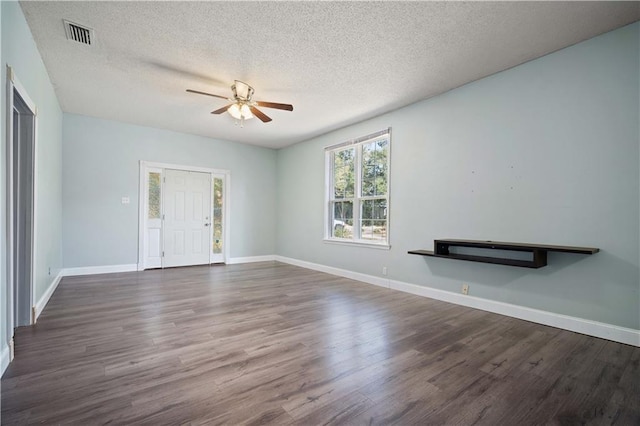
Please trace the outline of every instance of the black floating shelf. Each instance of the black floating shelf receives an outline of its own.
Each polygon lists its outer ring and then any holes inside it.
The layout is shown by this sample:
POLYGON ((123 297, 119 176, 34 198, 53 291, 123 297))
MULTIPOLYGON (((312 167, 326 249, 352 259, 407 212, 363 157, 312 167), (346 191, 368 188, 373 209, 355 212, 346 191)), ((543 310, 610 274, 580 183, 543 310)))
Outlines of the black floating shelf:
POLYGON ((598 252, 599 248, 534 244, 491 241, 448 239, 434 240, 435 251, 423 250, 412 250, 407 253, 412 254, 433 257, 453 259, 520 267, 535 268, 540 268, 547 265, 547 252, 556 252, 582 254, 590 255, 598 252), (507 258, 450 253, 449 247, 467 247, 471 248, 526 252, 532 253, 532 260, 524 260, 507 258))

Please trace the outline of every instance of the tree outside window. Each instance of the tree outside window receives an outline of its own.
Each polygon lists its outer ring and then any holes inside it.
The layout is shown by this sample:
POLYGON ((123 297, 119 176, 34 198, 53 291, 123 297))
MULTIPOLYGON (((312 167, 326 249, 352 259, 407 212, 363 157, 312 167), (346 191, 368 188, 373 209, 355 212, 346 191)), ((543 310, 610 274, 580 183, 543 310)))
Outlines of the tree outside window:
POLYGON ((328 223, 326 238, 330 240, 359 243, 388 245, 389 174, 390 131, 386 131, 326 150, 329 187, 327 193, 328 223))

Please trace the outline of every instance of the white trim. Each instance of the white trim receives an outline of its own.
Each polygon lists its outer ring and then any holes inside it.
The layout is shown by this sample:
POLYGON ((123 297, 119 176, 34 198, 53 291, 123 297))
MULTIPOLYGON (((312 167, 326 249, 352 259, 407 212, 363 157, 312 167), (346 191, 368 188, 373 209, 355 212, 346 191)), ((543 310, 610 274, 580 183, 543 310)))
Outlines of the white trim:
POLYGON ((22 99, 26 104, 29 109, 37 116, 37 107, 35 103, 29 96, 27 91, 18 79, 15 74, 11 66, 7 65, 7 78, 14 88, 19 92, 22 99))
POLYGON ((63 271, 60 271, 51 283, 47 290, 44 293, 35 305, 34 308, 34 323, 36 322, 40 315, 43 311, 50 299, 53 294, 57 288, 63 276, 63 271))
POLYGON ((389 280, 385 278, 379 277, 338 268, 323 265, 277 255, 274 259, 277 261, 290 264, 301 267, 318 271, 351 279, 360 281, 382 287, 389 288, 389 280))
MULTIPOLYGON (((13 247, 13 224, 14 210, 12 193, 13 189, 13 121, 14 74, 12 68, 7 65, 6 102, 7 117, 4 121, 6 125, 5 158, 5 162, 4 166, 6 175, 5 191, 6 197, 5 223, 6 239, 5 243, 6 259, 6 268, 4 272, 6 275, 6 300, 4 301, 6 310, 6 333, 7 337, 12 337, 14 333, 13 273, 14 258, 13 247)), ((4 369, 4 348, 2 354, 3 367, 2 372, 4 369)))
POLYGON ((536 309, 513 304, 476 297, 403 282, 390 280, 390 288, 405 292, 482 310, 567 330, 631 345, 640 347, 640 330, 633 329, 581 318, 536 309))
POLYGON ((228 258, 226 264, 237 264, 246 263, 261 262, 272 261, 276 260, 277 256, 273 255, 264 255, 262 256, 242 257, 228 258))
MULTIPOLYGON (((71 276, 88 275, 127 272, 138 272, 138 264, 124 264, 122 265, 110 265, 100 266, 84 267, 66 268, 62 270, 61 277, 71 276)), ((276 260, 276 255, 262 255, 264 256, 241 257, 229 258, 226 264, 236 264, 272 261, 276 260)))
POLYGON ((33 114, 33 132, 32 161, 33 174, 31 184, 32 188, 31 211, 31 239, 30 243, 31 253, 30 296, 29 304, 32 308, 30 315, 30 323, 35 325, 35 314, 33 308, 35 304, 35 294, 37 229, 37 184, 38 118, 38 109, 26 90, 16 76, 12 67, 7 64, 6 68, 7 81, 6 85, 7 91, 6 146, 5 166, 6 170, 6 223, 4 224, 6 232, 6 268, 7 292, 6 305, 8 317, 7 322, 7 335, 12 337, 14 333, 13 278, 15 272, 13 268, 13 251, 14 245, 13 238, 14 218, 13 211, 14 207, 13 184, 13 125, 14 91, 18 93, 27 107, 33 114))
POLYGON ((387 279, 295 259, 281 256, 275 256, 275 260, 286 263, 352 279, 412 294, 508 316, 554 327, 635 346, 640 348, 640 330, 633 329, 571 316, 521 306, 442 290, 394 280, 387 279))
POLYGON ((323 241, 325 243, 341 245, 356 247, 362 247, 378 249, 385 250, 390 250, 391 246, 385 243, 383 244, 378 243, 366 242, 366 240, 358 240, 356 241, 343 239, 333 238, 324 238, 323 241))
POLYGON ((139 171, 139 187, 138 198, 139 204, 138 208, 139 212, 138 225, 138 257, 137 270, 141 271, 145 269, 145 255, 144 257, 146 225, 145 208, 147 195, 146 192, 146 168, 147 170, 146 162, 140 160, 139 171))
POLYGON ((331 145, 323 147, 326 150, 335 150, 339 148, 354 145, 377 140, 382 139, 381 136, 386 135, 390 135, 391 131, 391 127, 360 137, 349 140, 344 142, 331 145))
POLYGON ((140 160, 140 165, 146 167, 158 168, 167 169, 182 170, 215 174, 226 174, 230 173, 230 170, 224 169, 218 169, 195 166, 180 165, 167 163, 144 161, 146 160, 140 160))
POLYGON ((124 264, 122 265, 111 265, 97 266, 85 267, 65 268, 62 272, 62 276, 73 276, 86 275, 105 274, 110 273, 129 272, 133 272, 137 271, 137 264, 124 264))
POLYGON ((10 350, 9 345, 3 342, 2 345, 3 345, 1 353, 0 362, 0 376, 2 376, 6 370, 10 362, 10 350))
MULTIPOLYGON (((230 257, 230 237, 231 233, 230 229, 231 215, 231 172, 227 169, 217 169, 202 167, 139 160, 139 207, 138 230, 138 262, 136 266, 136 270, 141 271, 145 269, 145 264, 144 255, 145 249, 146 217, 145 213, 146 193, 146 183, 145 185, 146 174, 149 169, 169 169, 208 173, 213 177, 215 175, 223 175, 225 184, 224 189, 224 196, 223 245, 223 254, 225 263, 229 263, 230 257)), ((211 227, 209 240, 212 241, 213 226, 211 227)), ((209 251, 210 264, 212 260, 212 250, 209 251)), ((161 197, 163 204, 164 202, 164 196, 161 197)))
POLYGON ((223 245, 224 259, 226 263, 231 259, 231 253, 230 249, 231 245, 230 231, 231 215, 231 174, 228 170, 225 175, 225 189, 226 193, 223 196, 223 203, 225 203, 224 209, 223 226, 223 245))
POLYGON ((324 196, 324 213, 323 240, 327 239, 329 235, 333 235, 333 223, 331 225, 333 214, 329 212, 330 208, 331 188, 331 166, 330 155, 325 150, 324 156, 325 160, 324 169, 324 187, 325 191, 324 196))
MULTIPOLYGON (((39 178, 38 143, 38 115, 37 106, 34 105, 34 109, 32 111, 34 115, 33 122, 33 151, 32 156, 33 178, 32 189, 32 235, 31 248, 32 252, 31 285, 31 299, 30 304, 32 307, 36 305, 36 288, 35 284, 38 248, 38 222, 37 217, 38 211, 39 187, 38 182, 39 178)), ((31 325, 35 324, 37 319, 36 313, 32 308, 31 313, 31 325)))

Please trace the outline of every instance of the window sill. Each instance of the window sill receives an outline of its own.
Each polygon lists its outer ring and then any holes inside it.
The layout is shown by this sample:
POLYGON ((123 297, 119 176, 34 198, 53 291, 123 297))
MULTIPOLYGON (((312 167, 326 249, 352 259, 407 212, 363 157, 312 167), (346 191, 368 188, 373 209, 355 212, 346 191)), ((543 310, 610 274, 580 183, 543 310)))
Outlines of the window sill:
POLYGON ((325 243, 340 245, 369 248, 384 250, 390 250, 391 246, 388 244, 372 243, 360 241, 351 241, 347 240, 337 239, 324 238, 323 241, 325 243))

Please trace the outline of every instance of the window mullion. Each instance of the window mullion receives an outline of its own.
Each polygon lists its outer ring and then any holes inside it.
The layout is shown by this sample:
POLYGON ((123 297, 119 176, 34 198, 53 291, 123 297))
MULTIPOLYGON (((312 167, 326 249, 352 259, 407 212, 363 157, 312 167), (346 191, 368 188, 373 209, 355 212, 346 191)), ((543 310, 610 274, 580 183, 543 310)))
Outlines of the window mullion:
POLYGON ((354 202, 354 229, 353 231, 354 239, 359 240, 361 239, 361 228, 360 224, 361 216, 361 207, 362 181, 361 166, 362 146, 363 145, 359 144, 354 147, 356 148, 354 165, 355 169, 354 172, 356 179, 356 184, 354 202))

